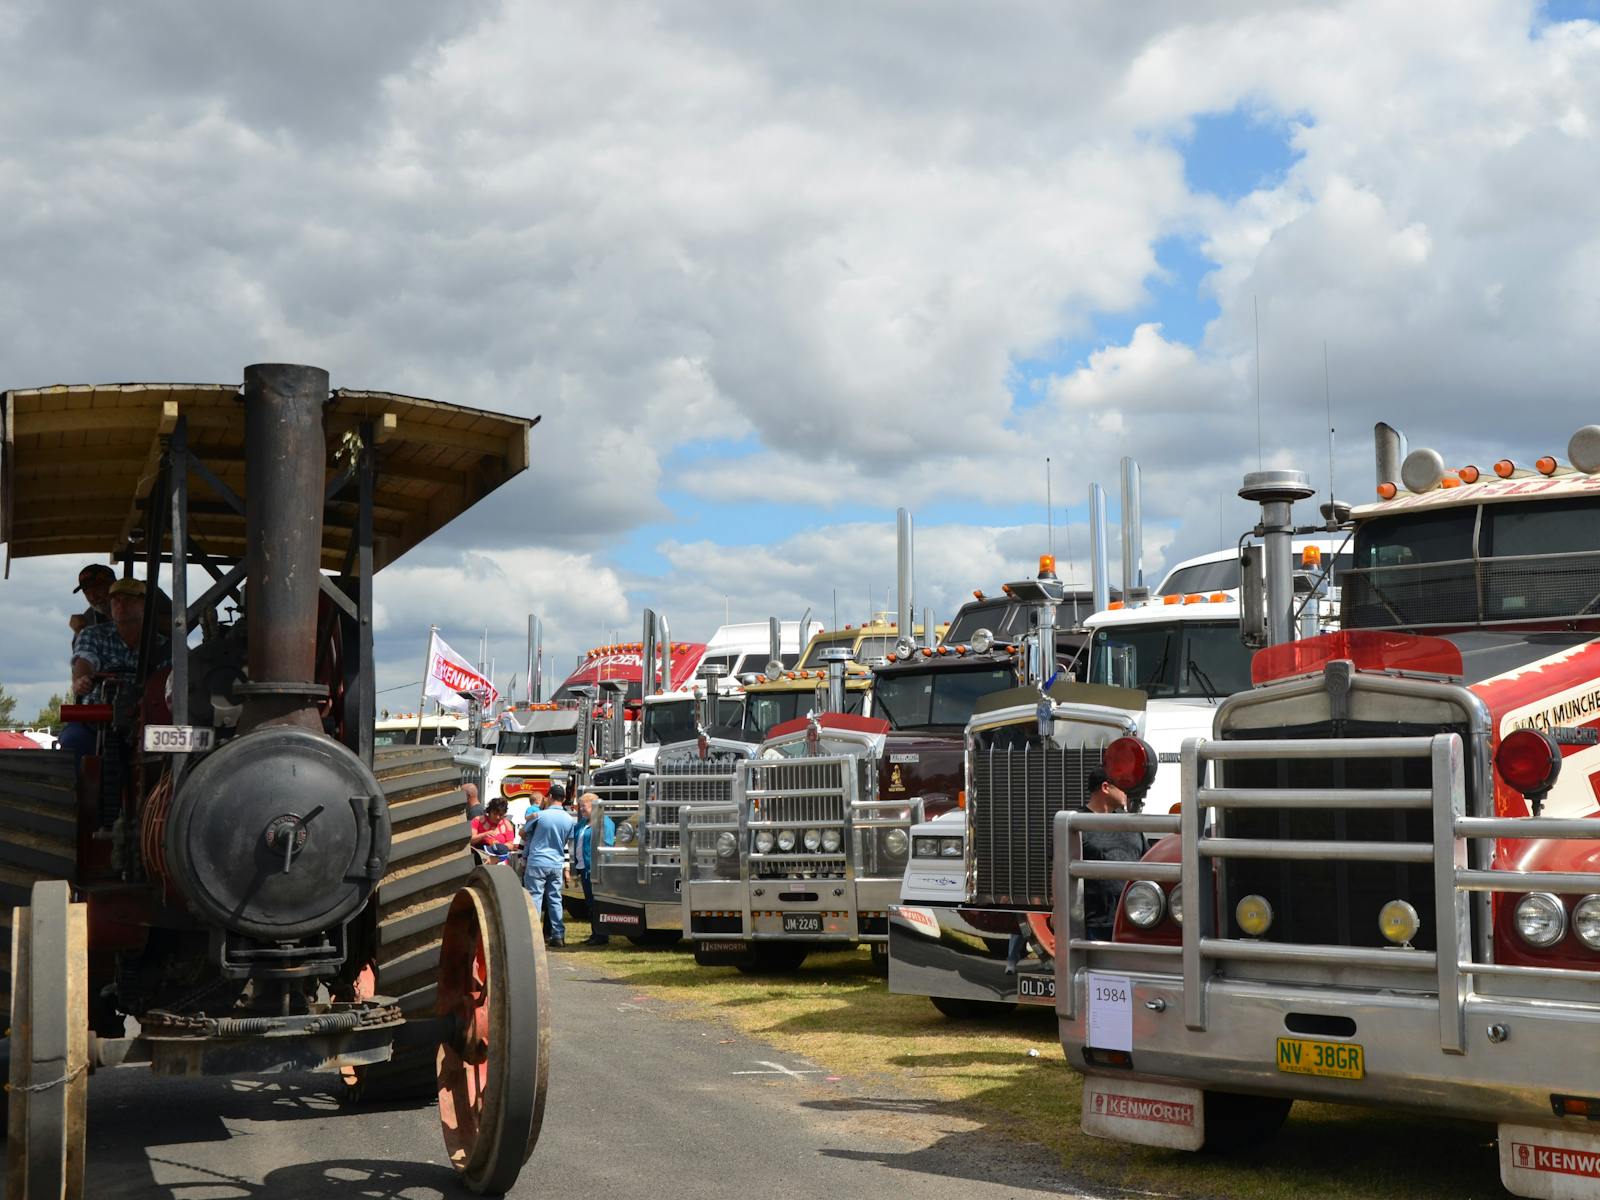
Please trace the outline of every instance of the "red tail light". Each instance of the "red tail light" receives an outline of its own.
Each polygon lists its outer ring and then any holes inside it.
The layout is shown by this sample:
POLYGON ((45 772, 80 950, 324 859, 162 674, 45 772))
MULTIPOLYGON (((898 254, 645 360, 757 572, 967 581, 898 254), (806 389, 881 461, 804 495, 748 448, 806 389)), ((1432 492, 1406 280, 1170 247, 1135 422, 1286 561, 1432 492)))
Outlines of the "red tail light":
POLYGON ((1541 794, 1549 790, 1559 773, 1561 760, 1559 748, 1547 734, 1530 727, 1514 731, 1503 738, 1495 755, 1495 766, 1502 779, 1509 785, 1525 795, 1541 794))
POLYGON ((1110 782, 1125 792, 1131 792, 1148 786, 1154 779, 1158 760, 1151 747, 1139 737, 1125 736, 1110 742, 1104 753, 1102 765, 1110 782))

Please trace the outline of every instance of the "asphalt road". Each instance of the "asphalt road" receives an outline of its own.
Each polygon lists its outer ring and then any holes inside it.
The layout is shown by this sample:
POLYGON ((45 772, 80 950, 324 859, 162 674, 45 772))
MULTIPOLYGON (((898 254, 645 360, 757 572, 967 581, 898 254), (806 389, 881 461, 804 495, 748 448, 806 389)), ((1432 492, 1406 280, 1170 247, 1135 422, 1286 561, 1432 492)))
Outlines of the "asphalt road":
MULTIPOLYGON (((551 956, 555 1029, 549 1100, 543 1134, 511 1197, 584 1196, 749 1200, 754 1196, 807 1193, 843 1200, 910 1194, 930 1200, 1079 1196, 1044 1150, 1003 1141, 942 1105, 840 1077, 723 1028, 667 1017, 663 1004, 598 975, 571 956, 551 956)), ((427 1200, 464 1195, 444 1157, 436 1116, 431 1106, 340 1111, 321 1075, 228 1081, 157 1080, 141 1069, 127 1068, 98 1074, 90 1083, 87 1194, 97 1200, 427 1200)))

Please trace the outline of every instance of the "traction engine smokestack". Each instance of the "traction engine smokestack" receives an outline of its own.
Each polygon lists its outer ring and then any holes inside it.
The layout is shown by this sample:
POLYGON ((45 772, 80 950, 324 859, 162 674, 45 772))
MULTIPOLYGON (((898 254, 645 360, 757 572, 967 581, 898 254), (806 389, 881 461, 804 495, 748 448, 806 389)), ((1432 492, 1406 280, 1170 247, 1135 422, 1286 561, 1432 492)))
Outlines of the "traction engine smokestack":
POLYGON ((327 453, 322 414, 330 396, 328 371, 294 364, 256 364, 245 368, 243 393, 245 432, 247 571, 246 603, 248 683, 240 688, 244 705, 239 727, 244 731, 264 725, 295 725, 319 733, 323 726, 314 706, 327 691, 315 683, 316 639, 327 453))

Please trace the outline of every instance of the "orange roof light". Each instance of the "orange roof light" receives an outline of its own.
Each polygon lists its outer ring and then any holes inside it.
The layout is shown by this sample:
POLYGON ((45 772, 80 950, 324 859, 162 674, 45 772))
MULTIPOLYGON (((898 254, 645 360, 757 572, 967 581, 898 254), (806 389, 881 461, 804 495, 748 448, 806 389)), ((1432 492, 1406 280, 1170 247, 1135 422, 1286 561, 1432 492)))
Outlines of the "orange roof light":
POLYGON ((1230 597, 1224 592, 1219 592, 1211 593, 1210 600, 1213 602, 1226 602, 1230 597))
POLYGON ((1002 584, 1002 592, 1007 595, 1012 595, 1012 590, 1009 584, 1002 584))
POLYGON ((1542 475, 1549 476, 1554 474, 1557 469, 1557 460, 1551 456, 1542 456, 1536 462, 1536 468, 1542 475))
POLYGON ((1322 556, 1321 548, 1316 545, 1307 545, 1302 549, 1301 562, 1303 568, 1311 569, 1320 567, 1322 556))
POLYGON ((1515 466, 1511 459, 1501 459, 1496 462, 1493 468, 1496 475, 1501 478, 1510 478, 1515 470, 1515 466))
POLYGON ((974 589, 972 593, 973 596, 976 600, 981 601, 985 599, 985 596, 981 589, 974 589))
POLYGON ((1038 573, 1041 578, 1047 575, 1054 575, 1056 567, 1056 560, 1054 554, 1041 554, 1039 558, 1038 573))
POLYGON ((1169 594, 1162 597, 1164 605, 1176 605, 1182 602, 1182 597, 1177 594, 1169 594))
POLYGON ((1108 602, 1108 610, 1122 610, 1125 606, 1125 602, 1121 600, 1116 600, 1108 602))
POLYGON ((1188 605, 1202 602, 1204 598, 1201 594, 1186 594, 1183 598, 1183 604, 1188 605))
POLYGON ((1458 476, 1461 481, 1466 484, 1472 484, 1478 482, 1481 474, 1480 470, 1474 465, 1469 464, 1459 469, 1458 476))
POLYGON ((1383 500, 1391 500, 1397 495, 1397 486, 1392 482, 1384 482, 1377 485, 1377 495, 1383 500))
POLYGON ((935 651, 931 648, 924 647, 921 652, 924 657, 932 657, 935 651))
POLYGON ((1446 474, 1441 477, 1439 486, 1444 489, 1456 488, 1462 486, 1461 481, 1457 476, 1446 474))

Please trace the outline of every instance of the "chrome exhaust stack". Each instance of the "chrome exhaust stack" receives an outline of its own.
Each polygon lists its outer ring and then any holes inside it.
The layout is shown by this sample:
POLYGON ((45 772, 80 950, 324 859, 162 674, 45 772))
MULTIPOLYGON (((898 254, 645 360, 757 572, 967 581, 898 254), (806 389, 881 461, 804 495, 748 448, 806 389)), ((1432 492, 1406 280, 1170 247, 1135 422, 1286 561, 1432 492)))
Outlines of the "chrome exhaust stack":
POLYGON ((1141 496, 1141 476, 1138 462, 1129 456, 1121 459, 1121 557, 1122 599, 1130 606, 1147 598, 1147 590, 1144 583, 1141 496))
POLYGON ((913 518, 906 508, 898 508, 897 513, 897 625, 896 651, 903 655, 909 655, 916 647, 914 632, 913 599, 912 592, 914 581, 914 535, 913 518))
MULTIPOLYGON (((781 674, 784 668, 782 657, 782 632, 780 619, 772 616, 769 620, 769 658, 766 664, 766 672, 769 677, 781 674)), ((802 638, 805 619, 803 617, 802 622, 802 638)))
POLYGON ((655 668, 658 651, 657 634, 657 614, 647 607, 643 614, 643 623, 641 653, 641 698, 653 695, 655 687, 655 668))
MULTIPOLYGON (((664 614, 655 614, 656 635, 661 663, 662 678, 660 690, 664 692, 672 690, 673 674, 673 654, 669 622, 664 614)), ((645 694, 655 694, 651 691, 645 694)))
POLYGON ((1089 490, 1089 518, 1091 537, 1091 585, 1093 611, 1098 612, 1104 611, 1109 605, 1109 576, 1107 552, 1107 524, 1105 494, 1100 484, 1091 482, 1089 490))
POLYGON ((844 647, 829 647, 823 651, 822 657, 827 664, 828 678, 827 705, 830 712, 841 713, 845 711, 845 677, 846 665, 851 659, 851 651, 844 647))
POLYGON ((1400 483, 1402 476, 1402 470, 1408 451, 1406 438, 1402 432, 1385 422, 1377 422, 1374 427, 1376 483, 1400 483))

